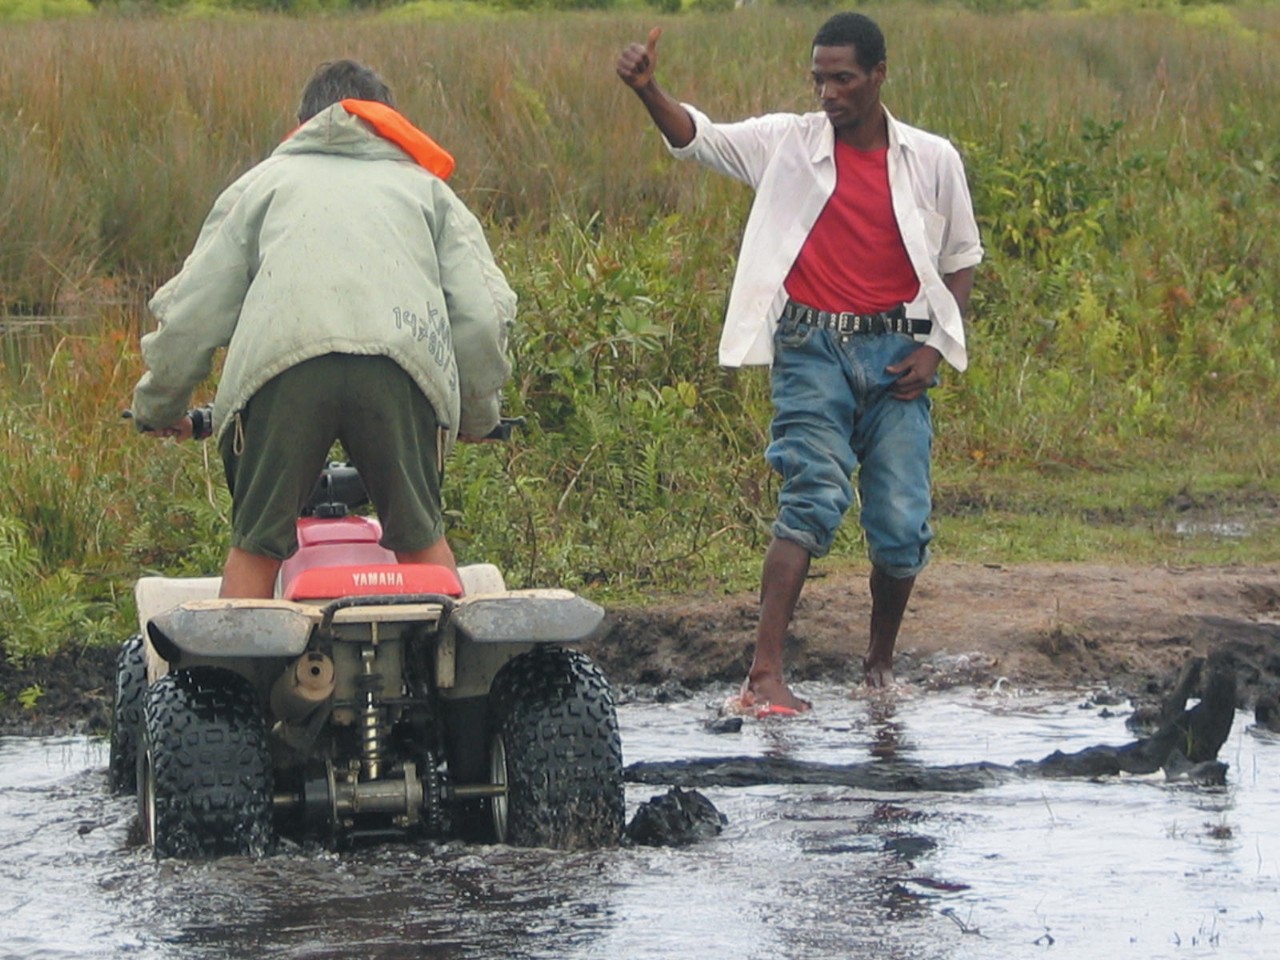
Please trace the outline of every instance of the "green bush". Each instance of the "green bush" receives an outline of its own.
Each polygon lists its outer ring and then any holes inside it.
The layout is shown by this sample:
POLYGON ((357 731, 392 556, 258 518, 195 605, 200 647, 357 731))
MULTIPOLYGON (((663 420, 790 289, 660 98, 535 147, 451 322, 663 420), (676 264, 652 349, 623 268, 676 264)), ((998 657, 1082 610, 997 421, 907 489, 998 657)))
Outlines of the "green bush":
POLYGON ((10 664, 19 665, 32 658, 46 655, 65 645, 96 641, 105 628, 105 609, 99 609, 95 620, 95 604, 83 597, 84 580, 66 567, 49 572, 42 569, 41 558, 23 525, 11 518, 0 516, 0 648, 10 664))

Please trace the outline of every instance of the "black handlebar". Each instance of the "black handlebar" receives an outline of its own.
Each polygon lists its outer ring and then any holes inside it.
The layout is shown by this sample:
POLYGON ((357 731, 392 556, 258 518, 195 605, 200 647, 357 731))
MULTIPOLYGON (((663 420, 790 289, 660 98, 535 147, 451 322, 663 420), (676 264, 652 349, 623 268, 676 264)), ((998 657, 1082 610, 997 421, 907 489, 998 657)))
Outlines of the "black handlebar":
POLYGON ((508 442, 515 428, 523 428, 526 424, 526 417, 502 417, 495 428, 481 439, 508 442))
MULTIPOLYGON (((192 440, 204 440, 211 436, 213 431, 213 410, 211 405, 207 405, 188 410, 185 415, 192 421, 192 440)), ((137 419, 133 411, 126 408, 121 413, 122 419, 133 420, 139 432, 151 431, 152 427, 137 419)))

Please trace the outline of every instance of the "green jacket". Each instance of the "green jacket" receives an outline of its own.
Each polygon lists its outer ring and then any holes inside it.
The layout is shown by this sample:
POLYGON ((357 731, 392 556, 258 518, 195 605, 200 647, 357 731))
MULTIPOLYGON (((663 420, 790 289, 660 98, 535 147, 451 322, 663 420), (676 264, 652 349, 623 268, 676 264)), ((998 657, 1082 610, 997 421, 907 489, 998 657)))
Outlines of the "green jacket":
POLYGON ((141 425, 166 427, 184 415, 194 389, 211 373, 215 351, 227 347, 214 405, 214 428, 219 437, 233 417, 270 378, 305 360, 332 352, 390 356, 411 375, 431 403, 451 442, 459 435, 481 437, 498 424, 500 392, 510 372, 505 343, 517 300, 495 263, 479 223, 447 185, 337 104, 312 119, 218 197, 182 270, 156 293, 149 305, 160 326, 140 341, 148 370, 136 386, 132 410, 141 425))

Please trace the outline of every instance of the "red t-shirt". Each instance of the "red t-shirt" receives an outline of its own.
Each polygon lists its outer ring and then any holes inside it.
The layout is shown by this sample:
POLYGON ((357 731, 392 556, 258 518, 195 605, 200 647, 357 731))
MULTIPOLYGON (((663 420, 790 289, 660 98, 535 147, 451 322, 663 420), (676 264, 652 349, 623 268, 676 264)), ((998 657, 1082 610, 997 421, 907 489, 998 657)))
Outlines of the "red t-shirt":
POLYGON ((837 140, 835 146, 836 188, 813 227, 786 280, 784 286, 791 300, 829 312, 876 313, 915 300, 920 284, 908 256, 893 211, 888 175, 887 149, 860 151, 837 140))

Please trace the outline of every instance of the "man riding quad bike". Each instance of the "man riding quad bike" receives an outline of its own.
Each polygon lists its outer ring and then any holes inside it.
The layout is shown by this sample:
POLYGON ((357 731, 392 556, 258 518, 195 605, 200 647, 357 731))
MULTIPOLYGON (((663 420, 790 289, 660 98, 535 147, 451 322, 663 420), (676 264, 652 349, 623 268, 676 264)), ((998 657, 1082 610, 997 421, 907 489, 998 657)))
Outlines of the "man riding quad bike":
POLYGON ((451 837, 563 848, 606 846, 620 839, 624 815, 621 749, 613 694, 605 677, 585 655, 564 646, 594 635, 604 618, 600 607, 565 590, 505 590, 501 574, 491 565, 462 566, 459 577, 445 567, 400 564, 378 542, 378 520, 349 513, 367 497, 351 467, 327 467, 298 529, 300 549, 282 568, 280 600, 218 599, 218 578, 141 578, 135 591, 143 630, 120 649, 109 765, 113 789, 136 792, 144 837, 161 857, 267 852, 279 833, 337 844, 391 836, 451 837))
POLYGON ((159 328, 141 339, 147 370, 135 388, 132 413, 142 432, 161 437, 215 436, 232 496, 231 545, 221 578, 138 581, 137 596, 142 632, 121 651, 111 770, 117 788, 136 787, 146 836, 161 855, 265 850, 280 827, 337 839, 395 831, 474 835, 521 844, 594 845, 618 839, 623 811, 620 751, 613 700, 605 679, 586 658, 561 646, 593 634, 603 617, 598 607, 563 591, 508 591, 493 567, 459 569, 445 534, 440 488, 445 458, 457 438, 484 438, 497 424, 516 298, 493 259, 479 222, 446 184, 454 159, 395 110, 388 85, 364 65, 343 60, 322 64, 304 88, 293 134, 219 195, 182 270, 149 301, 159 328), (207 415, 187 413, 190 398, 226 348, 216 398, 207 415), (336 441, 358 469, 362 485, 341 470, 325 471, 317 499, 307 502, 336 441), (349 516, 368 493, 378 519, 349 516))

